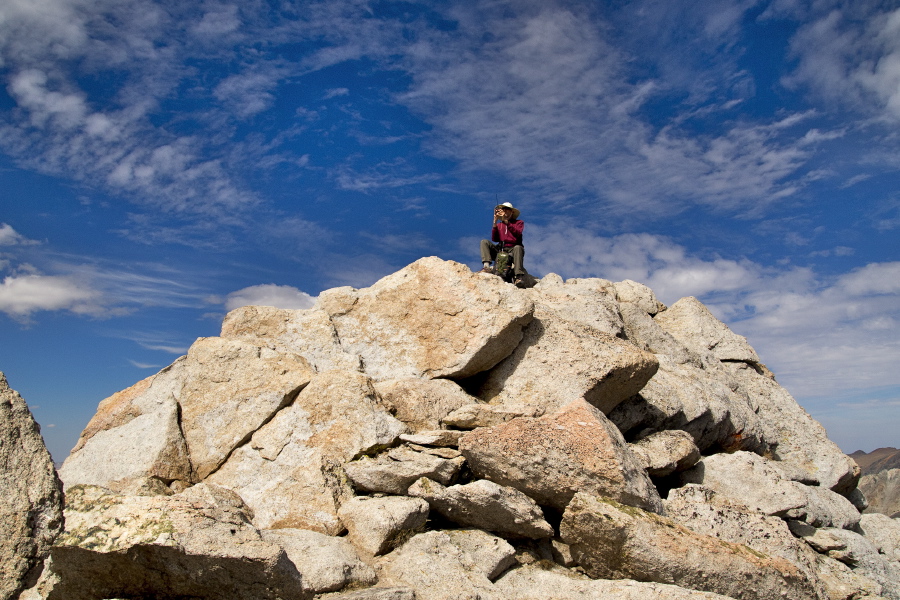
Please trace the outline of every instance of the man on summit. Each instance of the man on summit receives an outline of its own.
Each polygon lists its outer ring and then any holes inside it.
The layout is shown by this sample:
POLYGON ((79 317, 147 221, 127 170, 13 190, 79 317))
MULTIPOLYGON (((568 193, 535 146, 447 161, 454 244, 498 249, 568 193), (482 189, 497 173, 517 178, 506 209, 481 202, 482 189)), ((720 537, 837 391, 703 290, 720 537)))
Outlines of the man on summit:
POLYGON ((524 222, 518 219, 520 212, 508 202, 497 205, 494 209, 494 219, 491 237, 494 244, 487 240, 481 240, 481 259, 483 263, 482 272, 495 274, 495 270, 491 266, 501 248, 512 255, 514 274, 514 282, 517 287, 523 287, 525 271, 523 264, 524 260, 523 234, 524 222))

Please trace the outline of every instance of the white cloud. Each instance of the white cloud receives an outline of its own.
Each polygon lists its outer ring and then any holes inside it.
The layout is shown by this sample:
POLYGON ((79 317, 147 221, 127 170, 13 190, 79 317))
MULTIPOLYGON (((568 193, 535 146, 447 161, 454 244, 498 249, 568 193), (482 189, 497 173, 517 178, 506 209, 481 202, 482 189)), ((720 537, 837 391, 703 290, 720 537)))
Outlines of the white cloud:
POLYGON ((0 310, 16 320, 26 320, 34 312, 44 310, 48 311, 67 310, 77 314, 99 315, 104 312, 101 294, 84 283, 70 277, 40 275, 36 274, 5 277, 0 285, 0 310))
POLYGON ((315 298, 304 292, 291 286, 271 284, 263 284, 248 287, 229 293, 225 301, 225 308, 229 311, 247 305, 271 306, 283 309, 307 309, 313 306, 315 298))
POLYGON ((194 32, 201 35, 208 35, 212 36, 230 33, 238 29, 241 23, 237 16, 237 6, 223 6, 215 10, 210 11, 204 14, 201 20, 194 28, 194 32))
POLYGON ((870 264, 843 276, 839 280, 838 285, 851 296, 866 296, 876 294, 889 294, 893 295, 900 294, 900 262, 870 264))
POLYGON ((130 194, 142 203, 175 212, 223 217, 235 210, 256 204, 253 195, 240 189, 229 176, 220 159, 206 157, 206 140, 195 136, 175 137, 150 125, 142 106, 136 105, 114 112, 98 113, 90 109, 84 93, 77 90, 61 91, 52 88, 64 86, 51 80, 46 72, 36 69, 26 69, 11 76, 9 91, 17 103, 22 120, 0 124, 3 148, 27 165, 44 172, 60 174, 93 183, 104 182, 113 190, 130 194))
POLYGON ((0 269, 7 274, 0 285, 0 311, 19 321, 29 322, 34 313, 41 311, 66 311, 76 314, 104 318, 124 315, 141 308, 154 307, 177 308, 199 308, 205 305, 202 287, 207 274, 182 272, 164 264, 152 263, 134 263, 124 268, 118 260, 102 260, 66 255, 61 256, 48 247, 24 238, 7 225, 0 225, 0 246, 7 244, 14 252, 0 260, 0 269))
MULTIPOLYGON (((496 169, 560 207, 582 196, 601 208, 615 207, 631 214, 651 210, 657 215, 676 211, 692 203, 730 211, 746 209, 746 205, 764 205, 793 194, 804 185, 805 167, 816 145, 836 138, 840 132, 823 131, 804 124, 810 114, 787 115, 767 123, 727 121, 717 114, 710 114, 711 133, 698 135, 689 121, 700 114, 687 107, 661 127, 652 125, 640 111, 647 100, 664 98, 669 82, 633 77, 629 69, 632 58, 610 40, 594 14, 586 15, 561 2, 510 8, 511 18, 457 8, 453 16, 461 20, 459 30, 441 37, 434 35, 419 42, 403 63, 415 78, 410 90, 399 98, 435 127, 427 148, 436 155, 461 161, 467 169, 496 169), (488 44, 475 41, 490 36, 488 44)), ((721 23, 708 22, 709 45, 721 44, 742 8, 720 3, 721 23)))
POLYGON ((600 277, 616 281, 632 279, 650 286, 662 301, 670 303, 685 295, 701 296, 721 292, 733 292, 753 287, 763 276, 763 269, 758 265, 746 260, 739 261, 714 257, 706 259, 690 255, 685 248, 665 237, 648 234, 625 234, 612 237, 602 237, 589 230, 563 222, 549 226, 529 225, 526 261, 526 268, 538 274, 555 272, 565 277, 600 277))
MULTIPOLYGON (((39 244, 40 242, 26 238, 17 232, 9 225, 5 223, 0 223, 0 246, 35 245, 39 244)), ((0 265, 0 269, 2 269, 3 265, 0 265)))
POLYGON ((277 71, 262 72, 257 67, 251 71, 230 76, 222 80, 214 89, 214 95, 220 101, 231 106, 240 117, 249 117, 268 109, 274 101, 275 97, 272 92, 277 86, 280 75, 277 71))
POLYGON ((799 58, 799 64, 795 72, 785 79, 785 83, 792 86, 805 85, 825 97, 844 105, 849 105, 892 121, 900 120, 900 8, 885 10, 875 3, 863 2, 851 6, 825 1, 817 13, 805 17, 813 17, 800 28, 791 45, 794 55, 799 58))

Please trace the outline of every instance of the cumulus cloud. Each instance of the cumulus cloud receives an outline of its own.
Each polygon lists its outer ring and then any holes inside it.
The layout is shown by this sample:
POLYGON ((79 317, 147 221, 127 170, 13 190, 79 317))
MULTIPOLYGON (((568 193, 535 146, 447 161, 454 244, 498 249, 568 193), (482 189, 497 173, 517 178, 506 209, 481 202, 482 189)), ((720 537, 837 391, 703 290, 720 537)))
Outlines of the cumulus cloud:
POLYGON ((34 312, 44 310, 50 311, 65 310, 78 314, 98 315, 103 312, 100 293, 72 277, 50 276, 35 274, 25 274, 25 275, 5 277, 0 285, 0 310, 16 320, 25 321, 34 312))
POLYGON ((714 257, 703 258, 692 255, 682 246, 663 236, 642 233, 603 237, 590 230, 561 221, 549 226, 530 225, 528 256, 529 269, 539 273, 555 272, 565 277, 601 277, 615 281, 630 279, 649 285, 664 302, 670 303, 685 295, 704 296, 714 293, 739 291, 754 287, 764 276, 764 268, 748 260, 737 260, 714 257))
POLYGON ((225 308, 229 311, 240 307, 249 305, 270 306, 283 309, 307 309, 313 306, 315 298, 298 289, 287 285, 263 284, 248 287, 229 293, 225 300, 225 308))

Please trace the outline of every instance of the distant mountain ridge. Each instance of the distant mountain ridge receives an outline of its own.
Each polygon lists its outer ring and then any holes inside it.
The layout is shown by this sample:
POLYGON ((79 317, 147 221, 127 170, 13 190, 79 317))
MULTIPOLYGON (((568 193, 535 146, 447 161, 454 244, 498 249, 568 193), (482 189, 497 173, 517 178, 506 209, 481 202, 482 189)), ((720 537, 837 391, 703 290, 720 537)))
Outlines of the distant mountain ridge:
POLYGON ((896 518, 900 518, 900 450, 890 447, 876 449, 869 454, 859 450, 848 456, 855 460, 861 469, 861 478, 859 484, 859 488, 863 493, 868 503, 868 508, 864 509, 866 513, 881 513, 896 518))
POLYGON ((885 470, 896 469, 900 468, 900 449, 889 447, 877 449, 869 453, 859 450, 849 455, 860 467, 861 471, 861 475, 873 475, 885 470))

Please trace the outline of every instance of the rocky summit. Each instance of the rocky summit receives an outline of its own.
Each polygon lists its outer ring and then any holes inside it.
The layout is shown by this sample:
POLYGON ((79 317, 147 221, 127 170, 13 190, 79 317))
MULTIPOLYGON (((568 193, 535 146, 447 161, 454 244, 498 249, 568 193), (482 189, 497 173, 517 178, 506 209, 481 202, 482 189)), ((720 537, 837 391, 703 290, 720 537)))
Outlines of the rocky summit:
POLYGON ((524 600, 571 599, 900 600, 900 522, 881 514, 861 514, 860 469, 778 383, 751 346, 691 297, 666 307, 641 283, 547 276, 525 290, 457 263, 432 257, 422 259, 364 289, 340 288, 324 291, 308 311, 249 306, 228 313, 219 337, 201 339, 169 367, 102 401, 60 471, 65 504, 44 456, 33 448, 34 427, 17 395, 1 386, 3 424, 4 574, 3 598, 63 600, 143 599, 524 600))

